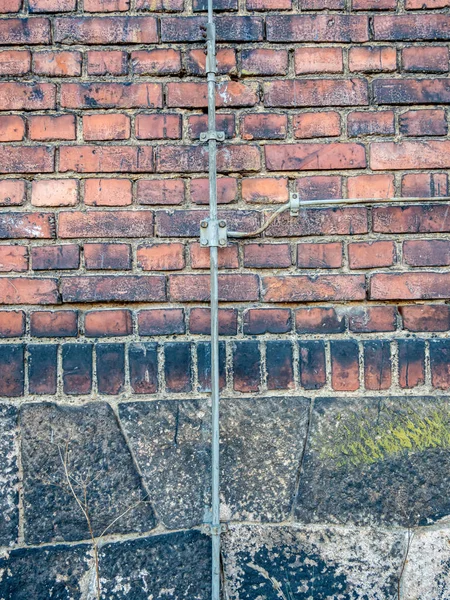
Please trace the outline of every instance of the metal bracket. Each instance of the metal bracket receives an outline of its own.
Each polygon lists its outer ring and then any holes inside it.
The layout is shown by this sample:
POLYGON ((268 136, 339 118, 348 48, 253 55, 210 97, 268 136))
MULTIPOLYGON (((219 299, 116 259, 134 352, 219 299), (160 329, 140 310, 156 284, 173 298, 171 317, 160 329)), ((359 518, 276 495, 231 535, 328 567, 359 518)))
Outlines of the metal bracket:
POLYGON ((289 200, 290 208, 290 215, 293 217, 297 217, 299 214, 300 205, 300 201, 299 194, 295 193, 291 193, 290 196, 290 202, 289 200))
POLYGON ((201 528, 202 533, 206 534, 207 535, 218 535, 222 533, 226 533, 228 531, 228 527, 227 523, 220 523, 220 525, 213 526, 211 523, 204 523, 201 528))
POLYGON ((200 135, 200 141, 203 142, 207 142, 212 139, 221 142, 225 140, 225 133, 223 132, 219 132, 216 131, 212 132, 202 132, 200 135))
POLYGON ((203 247, 223 247, 227 246, 227 225, 226 221, 222 219, 213 221, 208 218, 201 221, 200 226, 200 245, 203 247))

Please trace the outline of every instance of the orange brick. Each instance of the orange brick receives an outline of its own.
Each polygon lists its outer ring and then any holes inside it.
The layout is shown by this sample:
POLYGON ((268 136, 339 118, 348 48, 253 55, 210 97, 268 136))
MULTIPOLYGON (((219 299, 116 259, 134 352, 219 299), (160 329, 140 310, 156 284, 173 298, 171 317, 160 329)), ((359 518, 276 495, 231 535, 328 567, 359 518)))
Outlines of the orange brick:
MULTIPOLYGON (((198 242, 190 244, 190 249, 191 267, 194 269, 208 269, 210 264, 210 253, 209 248, 202 248, 198 242)), ((238 247, 235 243, 224 248, 219 248, 218 253, 218 262, 219 268, 239 268, 238 247)))
POLYGON ((349 198, 389 198, 395 196, 394 179, 393 175, 387 174, 383 174, 379 175, 361 175, 349 178, 347 181, 349 198))
POLYGON ((124 75, 128 73, 127 60, 127 53, 122 51, 109 50, 107 51, 93 51, 95 50, 87 52, 87 70, 89 75, 124 75))
POLYGON ((156 75, 160 76, 179 73, 181 69, 181 56, 179 51, 172 49, 155 49, 146 51, 148 50, 135 51, 131 53, 131 57, 134 74, 143 74, 156 75))
POLYGON ((133 330, 131 312, 127 310, 96 310, 85 313, 85 330, 86 336, 91 337, 118 336, 122 336, 131 334, 133 330))
POLYGON ((366 72, 377 72, 396 71, 396 49, 393 47, 355 47, 350 49, 349 54, 349 69, 353 72, 357 71, 366 72))
POLYGON ((23 75, 29 72, 31 64, 31 53, 26 50, 8 50, 0 52, 0 75, 23 75))
POLYGON ((82 56, 80 52, 61 51, 61 52, 46 51, 44 52, 38 52, 33 54, 33 72, 40 75, 55 76, 59 77, 64 76, 77 76, 81 75, 82 56))
POLYGON ((343 62, 342 49, 333 47, 329 48, 313 47, 305 47, 296 49, 295 54, 295 72, 297 75, 311 73, 338 73, 343 72, 343 62))
POLYGON ((254 203, 269 203, 283 203, 287 202, 289 198, 288 181, 286 178, 279 178, 259 177, 257 178, 244 178, 242 181, 242 198, 245 202, 254 203))
POLYGON ((7 245, 0 245, 0 272, 25 271, 28 269, 28 250, 25 246, 7 245))
POLYGON ((0 141, 3 142, 15 141, 19 141, 23 140, 25 133, 25 127, 23 119, 19 116, 15 115, 7 115, 3 116, 0 116, 0 141))
POLYGON ((136 137, 139 139, 177 139, 181 138, 181 116, 173 114, 155 114, 149 115, 141 114, 136 116, 136 137))
POLYGON ((363 269, 392 266, 395 261, 395 246, 393 242, 389 241, 377 241, 375 242, 368 242, 352 243, 348 245, 349 257, 349 265, 351 269, 363 269))
POLYGON ((183 203, 184 199, 184 181, 177 179, 153 179, 151 180, 139 180, 137 183, 137 200, 139 204, 150 205, 177 205, 183 203))
POLYGON ((332 111, 328 112, 312 113, 302 113, 294 116, 293 122, 294 134, 295 138, 304 139, 322 137, 335 137, 340 135, 341 131, 339 113, 332 111))
POLYGON ((84 139, 89 141, 96 140, 121 140, 130 138, 130 120, 128 116, 123 114, 99 114, 95 115, 89 115, 83 116, 83 133, 84 139))
POLYGON ((185 264, 184 251, 184 245, 181 243, 169 243, 165 244, 154 244, 147 246, 139 246, 137 253, 138 265, 144 270, 151 271, 179 270, 184 268, 185 264))
POLYGON ((126 11, 130 9, 130 0, 84 0, 84 10, 87 12, 121 12, 126 11))
POLYGON ((0 336, 4 338, 9 337, 17 337, 21 336, 24 332, 25 326, 25 314, 21 311, 0 311, 0 336))
POLYGON ((21 180, 4 180, 0 182, 0 206, 5 206, 20 205, 24 203, 26 196, 26 192, 25 181, 21 180))
POLYGON ((84 185, 84 201, 86 205, 95 206, 126 206, 132 204, 132 186, 131 181, 124 179, 86 179, 84 185))
POLYGON ((73 206, 77 204, 78 200, 77 188, 79 183, 75 180, 69 179, 62 179, 60 180, 47 180, 33 181, 32 185, 31 202, 33 206, 73 206))
POLYGON ((49 141, 56 140, 76 140, 76 124, 74 115, 62 115, 60 116, 30 116, 28 120, 29 126, 29 135, 30 139, 35 140, 49 141))

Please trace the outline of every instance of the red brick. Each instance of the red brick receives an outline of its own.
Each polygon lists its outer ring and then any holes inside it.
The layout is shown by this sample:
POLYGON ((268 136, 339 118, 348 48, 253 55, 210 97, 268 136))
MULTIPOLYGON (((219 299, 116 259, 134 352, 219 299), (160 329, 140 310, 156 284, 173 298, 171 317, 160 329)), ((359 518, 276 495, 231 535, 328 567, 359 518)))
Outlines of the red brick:
POLYGON ((241 134, 242 138, 247 140, 258 139, 284 139, 287 134, 287 115, 269 114, 260 113, 256 114, 248 114, 243 116, 241 123, 241 134))
POLYGON ((343 245, 339 242, 331 242, 329 243, 302 243, 297 245, 297 267, 304 269, 328 269, 339 268, 342 266, 343 254, 343 245))
POLYGON ((402 389, 410 389, 425 383, 425 345, 423 340, 410 339, 412 340, 398 340, 398 347, 399 384, 402 389))
POLYGON ((412 266, 445 266, 450 265, 450 241, 443 239, 438 239, 434 240, 410 240, 403 242, 403 254, 404 262, 412 266))
POLYGON ((180 139, 182 134, 181 127, 181 115, 171 114, 155 114, 149 115, 141 114, 136 116, 136 137, 139 139, 180 139))
POLYGON ((288 64, 288 54, 287 50, 279 50, 258 48, 252 49, 245 49, 241 51, 241 74, 244 76, 253 75, 264 75, 268 76, 275 75, 283 75, 287 74, 288 64))
MULTIPOLYGON (((222 42, 242 42, 263 41, 263 19, 259 17, 249 16, 234 16, 220 16, 215 19, 217 35, 217 41, 222 42)), ((161 40, 164 42, 204 42, 204 30, 201 28, 206 26, 207 22, 206 16, 188 18, 184 17, 174 17, 161 19, 161 40)))
POLYGON ((430 365, 432 386, 437 389, 447 390, 450 389, 450 343, 448 339, 435 339, 429 341, 430 355, 430 365))
POLYGON ((371 340, 364 342, 364 376, 365 388, 368 390, 385 390, 390 388, 391 384, 391 351, 389 341, 371 340))
MULTIPOLYGON (((191 334, 210 335, 211 331, 211 323, 210 308, 194 308, 190 310, 189 321, 189 330, 191 334)), ((237 322, 238 314, 237 309, 221 308, 218 313, 219 335, 236 335, 237 331, 237 322)))
POLYGON ((433 305, 418 305, 400 306, 399 310, 403 320, 403 327, 408 330, 414 332, 437 332, 448 331, 450 328, 450 306, 445 304, 435 304, 433 305))
POLYGON ((151 180, 139 180, 137 184, 137 200, 139 204, 146 205, 178 205, 184 202, 184 181, 180 179, 155 179, 151 180))
POLYGON ((1 0, 0 5, 0 13, 12 13, 19 12, 22 6, 22 0, 1 0))
POLYGON ((85 276, 61 277, 61 292, 63 302, 141 302, 164 301, 166 297, 164 276, 155 275, 149 276, 115 276, 98 275, 94 276, 85 276))
MULTIPOLYGON (((169 108, 203 108, 207 106, 207 84, 196 82, 178 82, 176 83, 168 83, 166 87, 167 91, 167 98, 166 103, 169 108)), ((244 83, 237 81, 220 82, 217 87, 216 102, 218 108, 235 107, 250 107, 258 104, 258 97, 257 93, 258 85, 255 83, 244 83)))
POLYGON ((397 67, 396 53, 396 49, 392 47, 385 47, 378 46, 374 47, 354 47, 349 50, 349 68, 351 72, 382 72, 395 71, 397 67))
POLYGON ((0 182, 0 206, 5 206, 20 205, 25 202, 26 192, 25 181, 21 180, 4 180, 0 182))
POLYGON ((55 223, 53 214, 39 213, 24 213, 0 212, 0 239, 49 239, 55 237, 55 223))
POLYGON ((33 115, 28 118, 28 131, 30 139, 43 141, 64 140, 76 140, 76 123, 74 115, 63 115, 55 116, 43 115, 35 116, 33 115))
POLYGON ((165 308, 161 309, 144 310, 139 312, 138 317, 139 335, 168 335, 181 334, 185 333, 184 309, 177 309, 165 308))
POLYGON ((303 11, 310 10, 322 10, 326 9, 331 10, 344 10, 345 6, 345 0, 299 0, 300 7, 303 11))
POLYGON ((159 12, 162 11, 166 11, 170 12, 175 11, 182 11, 184 7, 184 0, 137 0, 136 5, 137 10, 155 11, 159 12))
MULTIPOLYGON (((156 212, 155 223, 158 237, 193 237, 197 238, 199 235, 199 222, 209 216, 209 212, 205 210, 178 210, 174 211, 160 210, 156 212)), ((259 212, 250 210, 220 210, 218 215, 220 219, 225 219, 230 230, 244 231, 248 232, 253 231, 260 225, 259 212)))
POLYGON ((78 269, 80 265, 80 253, 78 245, 74 244, 69 244, 67 245, 56 245, 35 247, 31 249, 32 269, 36 271, 43 270, 55 270, 78 269))
POLYGON ((345 329, 345 321, 343 316, 337 314, 334 308, 309 307, 298 309, 295 313, 296 333, 306 334, 313 333, 325 334, 336 333, 342 333, 345 329))
MULTIPOLYGON (((227 247, 218 249, 218 262, 219 268, 235 269, 239 267, 238 246, 235 244, 229 244, 227 247)), ((195 242, 190 245, 190 251, 191 267, 194 269, 208 269, 210 264, 210 253, 209 248, 202 248, 199 243, 195 242)))
POLYGON ((288 178, 283 178, 258 177, 256 178, 246 178, 242 179, 242 198, 245 202, 252 203, 286 203, 289 199, 288 178))
MULTIPOLYGON (((196 301, 205 302, 209 300, 210 294, 210 279, 209 275, 198 274, 194 275, 184 274, 176 275, 169 275, 169 282, 170 300, 184 302, 196 301)), ((257 276, 252 274, 223 274, 219 276, 219 300, 232 302, 237 301, 255 301, 259 299, 259 280, 257 276)))
POLYGON ((78 182, 73 179, 61 179, 59 180, 43 180, 33 181, 31 195, 31 204, 38 207, 45 206, 53 207, 64 206, 75 206, 78 202, 78 182))
MULTIPOLYGON (((237 181, 235 178, 227 177, 219 177, 217 180, 217 198, 218 204, 228 204, 237 201, 238 190, 237 181)), ((204 178, 200 178, 198 179, 192 179, 190 185, 191 197, 191 201, 201 205, 209 203, 209 180, 204 178)))
POLYGON ((50 43, 50 21, 45 18, 14 18, 10 19, 3 19, 0 23, 0 45, 13 45, 46 44, 50 43))
POLYGON ((55 109, 56 88, 54 84, 45 83, 0 82, 0 104, 3 110, 32 110, 55 109))
POLYGON ((444 140, 431 140, 427 141, 407 141, 398 143, 392 142, 380 142, 371 144, 370 151, 370 165, 373 170, 431 169, 443 169, 450 168, 450 141, 444 140))
POLYGON ((282 79, 264 83, 264 106, 269 107, 296 107, 347 106, 368 105, 368 93, 367 82, 360 79, 347 80, 333 79, 309 80, 298 79, 294 80, 282 79))
POLYGON ((412 41, 429 40, 434 41, 440 39, 450 39, 450 16, 442 14, 410 14, 406 15, 393 15, 373 16, 374 40, 412 41))
POLYGON ((56 279, 42 278, 26 278, 24 277, 10 278, 3 277, 2 280, 2 285, 0 289, 0 304, 10 304, 14 305, 21 304, 55 304, 59 302, 59 297, 56 279))
POLYGON ((368 20, 366 16, 341 15, 333 14, 331 23, 329 15, 270 15, 266 17, 267 40, 274 42, 364 42, 369 39, 368 20))
POLYGON ((357 343, 354 340, 330 341, 331 359, 331 382, 333 390, 338 391, 355 391, 360 388, 359 381, 359 351, 357 343))
POLYGON ((303 138, 301 139, 324 137, 332 137, 339 136, 341 132, 340 117, 338 113, 330 111, 332 112, 308 113, 303 113, 293 116, 293 122, 294 138, 303 138))
POLYGON ((84 0, 83 9, 87 12, 121 12, 129 10, 131 4, 131 0, 84 0))
POLYGON ((176 74, 181 71, 181 56, 179 51, 172 49, 156 49, 150 50, 145 50, 135 51, 131 53, 131 59, 134 73, 141 75, 157 75, 160 77, 165 75, 176 74))
POLYGON ((132 265, 131 248, 129 244, 88 243, 84 245, 84 256, 86 269, 91 270, 130 270, 132 265))
POLYGON ((292 264, 291 252, 289 244, 255 243, 244 245, 244 266, 256 268, 289 268, 292 264))
POLYGON ((60 51, 61 52, 47 51, 43 52, 36 52, 33 56, 33 72, 40 75, 53 76, 61 77, 62 76, 81 76, 82 56, 80 52, 60 51))
POLYGON ((91 206, 126 206, 132 204, 132 186, 131 181, 123 179, 86 179, 84 183, 84 204, 91 206))
POLYGON ((399 125, 400 133, 405 136, 442 136, 446 135, 448 130, 445 111, 440 109, 435 110, 431 110, 409 111, 399 116, 399 125))
POLYGON ((407 197, 443 197, 448 195, 448 178, 446 173, 415 173, 402 176, 402 196, 407 197))
POLYGON ((25 133, 25 125, 23 120, 20 116, 16 115, 7 115, 3 116, 0 116, 0 142, 19 141, 23 140, 25 133))
MULTIPOLYGON (((188 124, 189 136, 194 139, 199 139, 202 133, 208 131, 208 119, 207 115, 188 115, 188 124)), ((221 114, 216 115, 216 130, 225 133, 226 140, 235 137, 235 114, 225 114, 221 113, 221 114)))
POLYGON ((349 136, 370 135, 393 135, 395 132, 395 117, 393 111, 362 112, 356 111, 349 114, 347 118, 347 128, 349 136))
MULTIPOLYGON (((214 10, 219 11, 238 11, 238 0, 215 0, 214 6, 214 10)), ((193 12, 206 12, 208 8, 208 0, 193 0, 193 12)))
POLYGON ((373 82, 374 104, 392 104, 396 105, 409 104, 446 104, 450 103, 450 81, 446 78, 412 79, 403 78, 401 79, 379 79, 373 82))
POLYGON ((87 52, 87 71, 89 75, 125 75, 128 71, 127 59, 128 57, 126 52, 116 50, 98 51, 93 50, 87 52))
POLYGON ((26 74, 30 71, 31 63, 31 53, 27 50, 8 50, 0 52, 0 75, 22 75, 26 74))
POLYGON ((332 47, 328 48, 316 47, 302 47, 295 50, 295 71, 296 75, 315 73, 343 73, 343 56, 341 48, 332 47))
POLYGON ((396 307, 385 305, 383 306, 378 306, 360 307, 352 308, 349 314, 349 330, 356 333, 364 333, 396 331, 396 307))
POLYGON ((367 269, 392 266, 394 264, 396 256, 394 242, 388 241, 375 241, 373 242, 364 242, 352 243, 348 245, 349 261, 349 267, 352 269, 367 269))
POLYGON ((361 275, 322 275, 316 276, 300 275, 294 276, 267 276, 262 278, 262 294, 264 302, 310 302, 340 300, 365 300, 365 278, 361 275))
POLYGON ((394 10, 397 6, 397 0, 352 0, 352 9, 355 10, 394 10))
POLYGON ((127 336, 133 333, 133 327, 131 313, 129 310, 96 310, 85 313, 85 333, 87 337, 127 336))
POLYGON ((247 10, 259 10, 263 11, 268 10, 290 10, 292 6, 292 0, 247 0, 247 10))
POLYGON ((146 246, 140 246, 137 251, 137 258, 138 264, 143 270, 150 271, 166 271, 183 269, 185 265, 184 250, 184 245, 181 243, 171 243, 163 244, 159 243, 146 246))
MULTIPOLYGON (((157 148, 157 155, 156 168, 157 172, 164 173, 175 172, 179 173, 190 172, 206 172, 208 165, 208 149, 204 146, 190 146, 161 146, 157 148)), ((236 144, 224 147, 219 147, 217 158, 217 167, 219 172, 252 171, 259 171, 261 166, 261 160, 259 148, 258 146, 247 144, 236 144)))
POLYGON ((367 233, 368 229, 367 218, 367 209, 364 208, 348 207, 344 208, 325 209, 327 208, 305 209, 302 212, 302 218, 292 217, 286 212, 270 225, 267 231, 267 236, 278 237, 309 236, 314 235, 355 235, 359 233, 367 233))
POLYGON ((28 269, 28 249, 24 246, 4 245, 0 245, 0 272, 25 271, 28 269))
POLYGON ((249 335, 259 335, 269 333, 284 333, 289 332, 292 328, 291 317, 291 313, 290 309, 255 308, 246 310, 244 314, 243 333, 249 335))
POLYGON ((77 312, 72 310, 62 310, 58 311, 35 311, 30 316, 30 335, 37 337, 72 337, 77 336, 78 330, 77 324, 78 320, 77 312))
POLYGON ((342 198, 342 178, 339 176, 308 176, 297 179, 296 184, 296 191, 299 195, 300 199, 305 200, 319 199, 342 198))
POLYGON ((270 171, 327 170, 356 169, 366 167, 365 148, 360 144, 352 143, 304 144, 277 145, 265 145, 266 167, 270 171))
POLYGON ((65 83, 61 84, 61 106, 67 108, 90 108, 94 106, 97 108, 112 108, 116 109, 123 108, 127 109, 132 108, 158 108, 162 107, 162 86, 158 83, 116 83, 102 82, 93 84, 89 83, 65 83))
POLYGON ((89 115, 83 116, 83 138, 88 141, 95 140, 120 140, 129 139, 130 135, 130 120, 128 115, 122 114, 99 114, 95 115, 89 115))
POLYGON ((439 46, 432 46, 426 47, 413 46, 402 49, 402 54, 403 70, 413 72, 443 73, 449 71, 449 52, 447 47, 439 46))
POLYGON ((384 174, 376 175, 372 174, 370 175, 361 175, 347 179, 348 198, 389 198, 395 196, 395 187, 393 175, 384 174))
POLYGON ((13 311, 0 311, 0 334, 1 338, 18 337, 22 336, 25 330, 25 315, 23 311, 15 310, 13 311))
POLYGON ((416 272, 411 273, 385 273, 372 275, 370 283, 370 298, 381 300, 411 300, 434 299, 450 298, 450 273, 416 272))
POLYGON ((16 146, 4 146, 0 148, 0 173, 51 173, 54 169, 54 148, 50 148, 41 146, 24 146, 20 147, 16 146))
POLYGON ((127 172, 153 172, 153 148, 149 146, 138 147, 134 146, 64 146, 60 148, 60 172, 74 171, 81 173, 97 173, 102 172, 106 173, 127 172))
POLYGON ((29 7, 30 13, 34 13, 71 12, 76 9, 76 0, 29 0, 29 7))
POLYGON ((79 238, 102 237, 108 238, 125 237, 148 237, 153 235, 153 214, 149 211, 128 211, 112 210, 114 211, 66 212, 59 213, 58 232, 59 238, 79 238))
POLYGON ((57 17, 54 21, 54 42, 68 43, 105 44, 123 44, 127 43, 134 44, 158 43, 157 22, 156 18, 149 16, 111 16, 109 17, 57 17))
MULTIPOLYGON (((187 51, 185 59, 187 74, 200 76, 206 74, 206 55, 204 49, 195 49, 187 51)), ((236 53, 234 49, 230 48, 218 48, 216 58, 218 74, 236 74, 236 53)))
POLYGON ((449 6, 449 0, 405 0, 405 9, 412 10, 416 9, 421 10, 425 8, 434 9, 444 8, 449 6))
POLYGON ((373 231, 379 233, 441 233, 450 231, 450 217, 449 204, 440 204, 438 205, 432 205, 392 206, 374 207, 373 212, 373 231))

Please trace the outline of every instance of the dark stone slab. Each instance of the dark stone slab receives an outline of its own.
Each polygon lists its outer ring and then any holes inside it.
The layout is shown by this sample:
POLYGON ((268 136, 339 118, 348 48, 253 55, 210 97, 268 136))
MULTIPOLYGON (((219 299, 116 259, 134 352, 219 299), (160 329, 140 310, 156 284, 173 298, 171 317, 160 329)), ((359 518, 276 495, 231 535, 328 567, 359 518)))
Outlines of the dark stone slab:
POLYGON ((17 541, 19 512, 18 511, 18 469, 17 446, 17 411, 15 407, 4 404, 0 404, 0 546, 10 546, 17 541))
POLYGON ((302 528, 294 526, 280 527, 233 525, 223 539, 224 561, 228 596, 229 600, 382 600, 397 598, 397 584, 405 549, 405 534, 397 531, 388 533, 366 529, 334 528, 302 528))
POLYGON ((400 397, 394 398, 323 399, 316 402, 313 412, 310 434, 302 471, 295 515, 299 521, 307 523, 331 523, 382 524, 411 526, 429 524, 450 514, 450 407, 449 398, 400 397))
MULTIPOLYGON (((289 516, 295 494, 297 474, 306 434, 310 401, 297 397, 222 400, 221 405, 221 473, 222 517, 226 520, 250 519, 257 521, 281 521, 289 516)), ((205 400, 126 403, 121 405, 119 410, 121 419, 137 461, 141 469, 155 509, 165 526, 172 528, 194 526, 205 521, 210 502, 210 408, 205 400)))
POLYGON ((105 403, 90 403, 79 407, 61 406, 51 403, 24 405, 21 412, 22 456, 24 484, 25 535, 27 543, 89 539, 89 533, 86 519, 69 488, 64 466, 65 457, 73 489, 82 501, 85 488, 87 508, 95 535, 99 535, 118 518, 108 530, 108 534, 148 531, 154 527, 155 519, 130 453, 112 409, 105 403))
POLYGON ((162 535, 119 543, 107 544, 100 549, 100 576, 103 599, 114 600, 126 599, 130 600, 169 599, 209 600, 211 596, 211 563, 210 554, 211 540, 197 531, 188 531, 162 535))
POLYGON ((54 547, 19 549, 15 550, 0 558, 0 597, 4 600, 81 600, 86 597, 86 589, 89 583, 89 571, 92 566, 92 561, 89 545, 71 546, 60 545, 54 547))

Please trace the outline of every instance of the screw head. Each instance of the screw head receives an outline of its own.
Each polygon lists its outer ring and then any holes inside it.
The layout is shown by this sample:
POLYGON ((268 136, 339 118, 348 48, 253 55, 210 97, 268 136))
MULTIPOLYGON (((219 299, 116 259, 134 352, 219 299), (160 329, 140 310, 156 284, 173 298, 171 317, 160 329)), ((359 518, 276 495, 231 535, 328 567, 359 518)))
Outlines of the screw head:
POLYGON ((296 200, 298 196, 296 195, 298 194, 292 194, 292 199, 296 200))
POLYGON ((220 220, 222 221, 219 221, 219 227, 223 227, 222 228, 226 227, 226 222, 224 220, 220 220))
POLYGON ((201 246, 207 246, 208 243, 207 240, 201 240, 201 246))
POLYGON ((202 220, 200 224, 202 228, 207 228, 208 226, 208 222, 206 220, 202 220))
POLYGON ((227 244, 226 240, 220 240, 219 243, 220 246, 226 246, 227 244))

